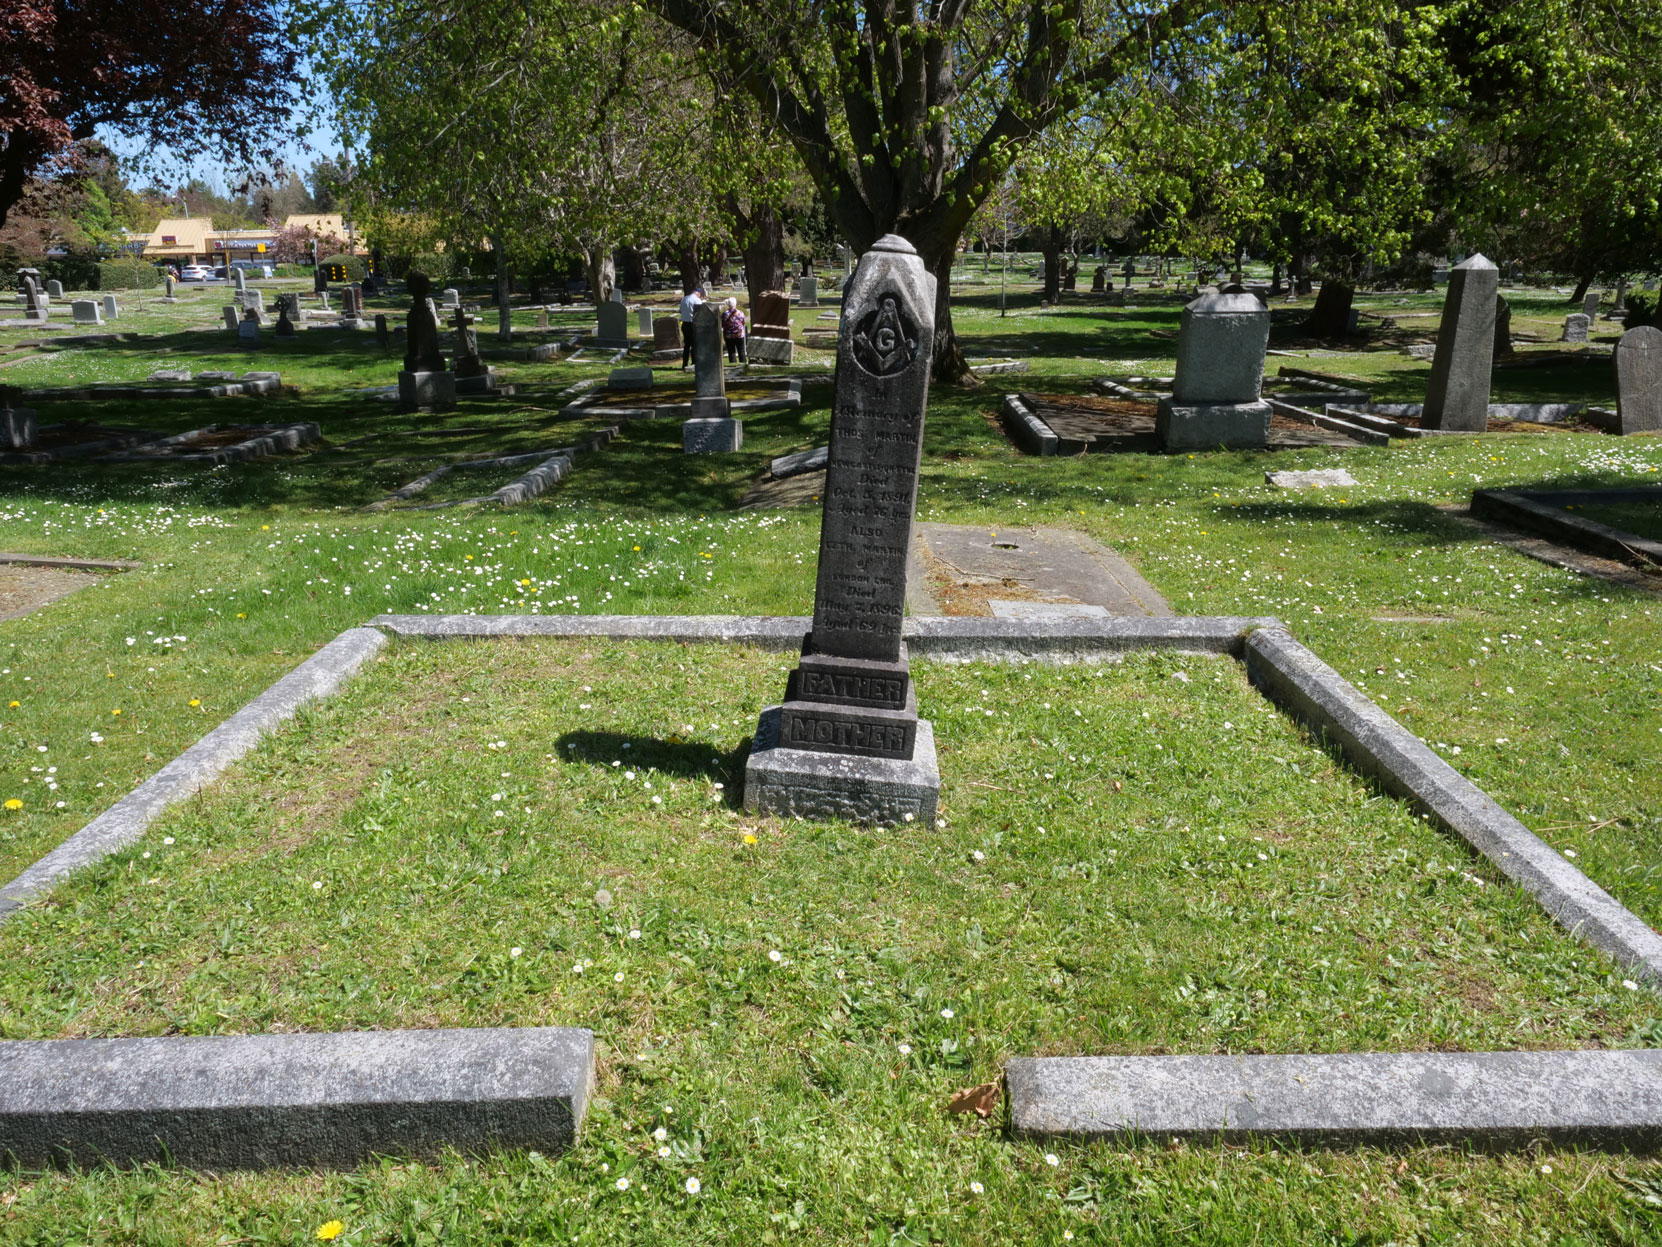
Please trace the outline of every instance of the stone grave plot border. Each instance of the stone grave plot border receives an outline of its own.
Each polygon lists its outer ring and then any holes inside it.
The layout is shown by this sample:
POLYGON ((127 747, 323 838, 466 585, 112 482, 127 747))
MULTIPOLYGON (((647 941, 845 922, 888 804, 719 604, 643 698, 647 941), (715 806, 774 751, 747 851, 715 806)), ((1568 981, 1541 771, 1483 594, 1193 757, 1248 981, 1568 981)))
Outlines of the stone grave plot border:
POLYGON ((601 450, 622 431, 619 424, 601 429, 571 446, 550 448, 529 452, 441 465, 363 509, 371 512, 391 509, 422 510, 489 504, 516 505, 541 495, 575 470, 577 457, 601 450), (528 472, 489 494, 444 502, 404 507, 398 505, 422 494, 434 483, 455 472, 520 466, 524 464, 536 464, 528 472))
MULTIPOLYGON (((1089 442, 1057 432, 1033 406, 1035 396, 1025 393, 1005 394, 1000 410, 1000 422, 1007 436, 1023 452, 1037 457, 1074 456, 1093 452, 1089 442)), ((1389 436, 1297 406, 1274 395, 1265 394, 1263 401, 1269 404, 1273 415, 1340 434, 1356 444, 1387 444, 1389 436)), ((1161 391, 1139 390, 1109 379, 1098 379, 1091 387, 1106 396, 1154 404, 1167 395, 1161 391)), ((1274 441, 1259 450, 1271 453, 1286 449, 1308 449, 1310 444, 1278 445, 1274 441)), ((1344 442, 1329 444, 1333 449, 1348 449, 1344 442)), ((1166 453, 1152 445, 1146 453, 1166 453)), ((1130 381, 1156 381, 1160 378, 1134 378, 1130 381)))
MULTIPOLYGON (((615 416, 623 420, 686 420, 692 413, 692 401, 653 404, 647 397, 652 391, 633 387, 613 388, 604 382, 599 382, 605 387, 575 400, 560 409, 558 414, 563 418, 576 418, 592 415, 615 416), (605 397, 619 393, 641 394, 644 400, 640 406, 599 406, 605 397)), ((764 381, 772 391, 771 397, 755 399, 735 399, 730 401, 730 410, 734 416, 800 407, 804 378, 788 377, 764 381)))
POLYGON ((186 385, 96 386, 73 389, 40 389, 23 391, 23 399, 35 402, 66 401, 94 401, 104 399, 136 400, 194 398, 216 398, 273 394, 281 391, 280 374, 271 372, 249 372, 237 381, 223 382, 208 386, 186 385))
POLYGON ((563 1151, 576 1141, 594 1084, 594 1042, 588 1029, 529 1027, 0 1042, 0 1154, 23 1166, 169 1163, 212 1170, 324 1165, 349 1167, 388 1153, 435 1159, 448 1147, 480 1155, 503 1147, 563 1151))
POLYGON ((163 462, 171 464, 187 463, 214 466, 270 457, 283 452, 292 452, 321 440, 320 426, 314 422, 299 422, 285 425, 244 425, 253 435, 243 441, 232 445, 199 452, 152 454, 146 452, 187 444, 193 439, 227 426, 210 425, 146 442, 132 448, 100 456, 102 462, 163 462))
POLYGON ((1533 533, 1579 550, 1653 570, 1662 569, 1662 542, 1621 530, 1586 517, 1571 514, 1566 507, 1602 503, 1638 502, 1655 504, 1662 511, 1662 485, 1580 490, 1475 490, 1471 496, 1470 515, 1533 533))
MULTIPOLYGON (((94 441, 68 444, 44 449, 0 452, 0 465, 39 465, 98 456, 114 451, 120 451, 155 441, 160 435, 157 431, 123 427, 99 425, 100 429, 111 434, 94 441)), ((75 421, 60 424, 40 426, 37 431, 37 441, 46 435, 75 427, 75 421)))
MULTIPOLYGON (((1395 1146, 1414 1139, 1513 1149, 1543 1139, 1558 1143, 1646 1149, 1662 1146, 1662 1053, 1647 1051, 1571 1052, 1017 1058, 1007 1067, 1012 1124, 1022 1134, 1133 1137, 1143 1134, 1236 1139, 1284 1135, 1352 1146, 1395 1146)), ((1233 657, 1271 701, 1309 726, 1356 769, 1463 839, 1577 937, 1605 952, 1652 988, 1662 987, 1662 934, 1653 931, 1296 640, 1273 618, 1228 617, 1009 619, 914 616, 904 630, 911 654, 941 661, 1102 662, 1136 651, 1166 649, 1233 657)), ((0 921, 76 870, 134 842, 167 806, 203 788, 305 702, 330 695, 394 635, 435 640, 552 637, 743 644, 775 652, 795 651, 810 621, 804 617, 660 616, 379 616, 343 633, 0 891, 0 921)), ((255 1052, 235 1063, 248 1087, 233 1094, 184 1047, 200 1039, 14 1041, 0 1047, 0 1060, 26 1076, 0 1080, 0 1149, 47 1138, 55 1153, 121 1159, 121 1137, 143 1132, 128 1159, 151 1159, 157 1135, 183 1130, 197 1147, 203 1123, 247 1126, 253 1139, 292 1105, 280 1077, 265 1077, 275 1057, 255 1052), (152 1102, 127 1103, 137 1083, 118 1068, 128 1052, 187 1074, 153 1081, 152 1102)), ((288 1160, 333 1162, 372 1151, 447 1146, 479 1127, 464 1094, 435 1109, 411 1106, 404 1118, 423 1122, 415 1137, 393 1137, 373 1109, 359 1119, 343 1110, 348 1146, 320 1131, 288 1160)), ((366 1098, 371 1084, 402 1085, 375 1046, 390 1037, 315 1036, 345 1054, 367 1045, 337 1103, 366 1098)), ((523 1043, 522 1032, 450 1032, 464 1043, 523 1043)), ((572 1062, 571 1088, 592 1076, 592 1049, 572 1062)), ((581 1103, 573 1091, 566 1100, 573 1134, 580 1123, 581 1103)), ((573 1049, 593 1040, 583 1032, 559 1031, 573 1049)), ((260 1037, 273 1055, 292 1037, 260 1037)))

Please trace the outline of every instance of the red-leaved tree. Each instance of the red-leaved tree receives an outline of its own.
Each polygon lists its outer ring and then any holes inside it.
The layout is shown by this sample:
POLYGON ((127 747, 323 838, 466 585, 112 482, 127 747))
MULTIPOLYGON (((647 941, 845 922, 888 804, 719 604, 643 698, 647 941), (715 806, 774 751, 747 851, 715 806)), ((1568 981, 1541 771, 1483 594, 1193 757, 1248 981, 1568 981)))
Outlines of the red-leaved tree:
POLYGON ((281 0, 125 0, 119 5, 74 3, 67 0, 0 0, 0 225, 25 192, 30 177, 72 160, 75 146, 103 127, 187 157, 211 150, 237 169, 272 161, 286 136, 298 57, 283 20, 281 0))

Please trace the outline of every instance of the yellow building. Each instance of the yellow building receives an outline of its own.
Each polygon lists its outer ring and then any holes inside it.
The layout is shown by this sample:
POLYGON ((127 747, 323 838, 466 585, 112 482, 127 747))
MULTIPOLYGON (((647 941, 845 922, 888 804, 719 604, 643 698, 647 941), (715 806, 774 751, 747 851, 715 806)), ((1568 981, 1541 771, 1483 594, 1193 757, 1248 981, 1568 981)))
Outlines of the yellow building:
MULTIPOLYGON (((195 263, 224 263, 228 260, 257 259, 270 253, 273 248, 275 230, 271 227, 217 230, 208 218, 165 218, 147 235, 129 236, 132 243, 142 242, 142 257, 156 261, 171 261, 180 265, 195 263)), ((329 214, 292 214, 284 221, 283 228, 305 227, 321 240, 338 239, 355 254, 367 254, 367 249, 360 244, 341 213, 329 214)))

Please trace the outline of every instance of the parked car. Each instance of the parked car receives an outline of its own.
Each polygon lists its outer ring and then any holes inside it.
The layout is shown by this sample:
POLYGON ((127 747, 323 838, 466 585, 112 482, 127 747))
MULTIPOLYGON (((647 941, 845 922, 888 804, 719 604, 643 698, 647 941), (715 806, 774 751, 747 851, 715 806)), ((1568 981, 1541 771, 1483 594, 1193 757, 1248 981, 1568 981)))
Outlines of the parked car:
POLYGON ((231 268, 236 269, 243 269, 250 275, 265 278, 272 278, 275 270, 271 264, 258 261, 244 260, 232 261, 231 268))
POLYGON ((181 269, 180 280, 184 282, 205 282, 213 279, 215 273, 208 266, 199 264, 188 264, 181 269))

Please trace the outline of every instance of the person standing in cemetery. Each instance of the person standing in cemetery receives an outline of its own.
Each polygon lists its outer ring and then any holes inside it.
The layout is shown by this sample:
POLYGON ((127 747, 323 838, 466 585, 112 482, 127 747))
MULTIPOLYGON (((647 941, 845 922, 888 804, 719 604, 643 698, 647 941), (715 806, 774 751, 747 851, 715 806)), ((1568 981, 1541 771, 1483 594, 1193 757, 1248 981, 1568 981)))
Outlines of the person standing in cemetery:
POLYGON ((736 298, 730 296, 726 301, 721 317, 721 325, 727 353, 728 362, 747 363, 745 339, 747 323, 745 314, 738 306, 736 298))
POLYGON ((679 312, 683 344, 683 358, 681 367, 683 371, 687 369, 693 357, 694 325, 697 308, 706 302, 704 286, 698 285, 684 297, 680 304, 679 312))

